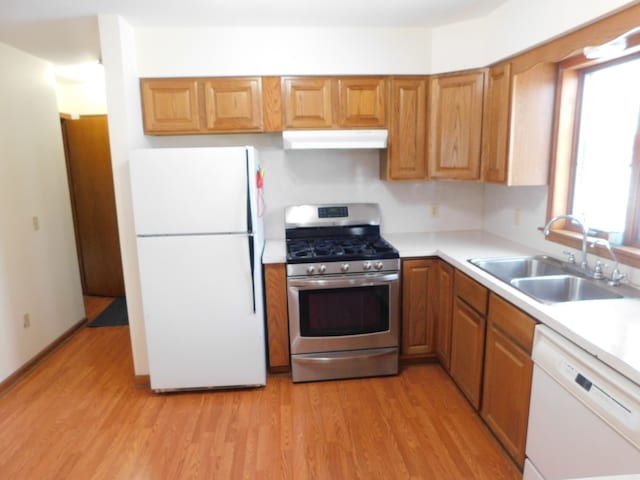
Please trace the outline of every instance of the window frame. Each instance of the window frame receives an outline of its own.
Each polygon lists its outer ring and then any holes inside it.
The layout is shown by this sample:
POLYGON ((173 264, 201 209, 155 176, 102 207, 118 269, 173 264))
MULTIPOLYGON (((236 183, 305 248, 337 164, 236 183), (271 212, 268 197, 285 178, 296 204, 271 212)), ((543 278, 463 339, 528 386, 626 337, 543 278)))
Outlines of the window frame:
MULTIPOLYGON (((582 88, 584 75, 595 70, 640 57, 640 34, 628 37, 628 48, 617 57, 600 60, 587 59, 583 54, 572 56, 559 63, 558 79, 556 93, 553 147, 547 213, 547 222, 555 216, 569 214, 573 200, 573 196, 582 88)), ((623 245, 613 247, 620 262, 640 269, 640 203, 637 199, 640 195, 640 118, 634 144, 632 176, 629 192, 629 201, 623 245)), ((580 249, 582 235, 577 227, 563 220, 553 225, 548 239, 554 242, 580 249)), ((596 244, 590 251, 599 256, 611 258, 606 248, 596 244)))

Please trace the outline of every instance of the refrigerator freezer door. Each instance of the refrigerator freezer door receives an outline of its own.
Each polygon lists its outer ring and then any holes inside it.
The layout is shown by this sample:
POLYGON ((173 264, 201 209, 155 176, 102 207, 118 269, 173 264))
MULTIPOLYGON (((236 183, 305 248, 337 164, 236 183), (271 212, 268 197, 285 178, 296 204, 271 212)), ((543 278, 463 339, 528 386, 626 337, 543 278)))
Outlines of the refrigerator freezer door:
POLYGON ((264 385, 266 381, 266 370, 262 298, 261 283, 259 264, 262 247, 255 247, 254 270, 255 284, 252 279, 249 243, 254 237, 245 235, 187 236, 143 237, 137 239, 144 314, 152 389, 159 390, 264 385))
MULTIPOLYGON (((130 157, 130 168, 135 227, 137 235, 155 235, 248 232, 247 214, 248 178, 247 147, 228 148, 161 148, 132 150, 130 157)), ((251 180, 256 174, 250 171, 251 180)))

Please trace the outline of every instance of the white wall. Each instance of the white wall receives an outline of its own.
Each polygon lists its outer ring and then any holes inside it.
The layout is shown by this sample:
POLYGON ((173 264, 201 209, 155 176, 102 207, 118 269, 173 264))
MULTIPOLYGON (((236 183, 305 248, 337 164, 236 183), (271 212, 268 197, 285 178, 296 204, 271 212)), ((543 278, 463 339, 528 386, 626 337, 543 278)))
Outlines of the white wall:
POLYGON ((101 115, 107 113, 106 96, 106 88, 103 74, 102 78, 95 78, 84 81, 74 81, 72 82, 58 79, 56 83, 56 93, 59 112, 74 116, 87 115, 101 115))
POLYGON ((205 76, 312 74, 360 74, 425 73, 429 72, 431 48, 430 30, 411 28, 297 28, 293 27, 267 28, 236 27, 232 28, 147 28, 135 29, 138 58, 138 72, 141 77, 166 76, 205 76))
MULTIPOLYGON (((148 373, 137 271, 137 261, 131 217, 130 195, 126 170, 128 150, 142 145, 167 146, 252 144, 257 146, 265 166, 266 233, 269 238, 282 238, 282 208, 287 204, 330 201, 379 201, 383 204, 384 230, 388 232, 439 230, 481 227, 484 213, 502 205, 496 192, 488 192, 479 184, 449 182, 392 184, 378 180, 378 157, 374 152, 283 152, 276 135, 143 137, 137 77, 309 74, 417 74, 477 67, 577 26, 625 3, 618 0, 603 2, 569 0, 532 2, 511 0, 487 17, 434 30, 423 29, 269 28, 133 28, 120 18, 109 15, 99 16, 104 63, 107 70, 108 103, 116 194, 136 375, 148 373), (440 204, 440 218, 430 218, 430 203, 440 204), (491 207, 483 208, 483 201, 491 201, 491 207), (558 15, 559 19, 548 20, 549 15, 558 15)), ((541 222, 537 217, 542 197, 536 192, 537 203, 531 206, 527 192, 513 192, 509 201, 522 203, 522 232, 541 222)), ((507 228, 511 213, 507 210, 490 216, 485 225, 505 236, 522 235, 507 228)))
POLYGON ((431 73, 437 73, 486 66, 568 32, 634 2, 629 0, 509 0, 485 17, 434 28, 432 34, 432 58, 431 73))
POLYGON ((140 291, 137 257, 131 200, 128 160, 129 149, 148 146, 142 130, 142 115, 140 105, 140 92, 136 69, 136 51, 132 28, 120 17, 113 15, 100 15, 99 22, 102 56, 106 74, 108 118, 114 186, 125 291, 127 302, 135 374, 142 375, 148 374, 148 363, 140 291))
POLYGON ((4 44, 0 44, 0 64, 4 65, 0 80, 0 102, 3 114, 0 118, 0 381, 7 378, 85 316, 75 244, 61 131, 51 65, 43 61, 4 44), (31 316, 31 328, 23 329, 23 316, 26 312, 31 316), (32 220, 35 215, 39 221, 39 230, 34 230, 32 220))

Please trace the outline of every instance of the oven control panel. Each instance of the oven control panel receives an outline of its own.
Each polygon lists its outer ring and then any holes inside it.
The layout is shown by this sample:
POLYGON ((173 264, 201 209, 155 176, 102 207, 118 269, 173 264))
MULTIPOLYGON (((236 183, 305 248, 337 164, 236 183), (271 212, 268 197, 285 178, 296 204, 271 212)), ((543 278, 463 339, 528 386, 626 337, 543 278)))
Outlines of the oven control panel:
POLYGON ((364 273, 387 272, 398 272, 400 269, 400 259, 384 259, 380 260, 364 261, 335 262, 319 263, 287 264, 287 276, 305 276, 330 275, 340 275, 364 273))
POLYGON ((318 207, 318 218, 345 218, 349 216, 348 207, 346 206, 328 206, 324 207, 318 207))

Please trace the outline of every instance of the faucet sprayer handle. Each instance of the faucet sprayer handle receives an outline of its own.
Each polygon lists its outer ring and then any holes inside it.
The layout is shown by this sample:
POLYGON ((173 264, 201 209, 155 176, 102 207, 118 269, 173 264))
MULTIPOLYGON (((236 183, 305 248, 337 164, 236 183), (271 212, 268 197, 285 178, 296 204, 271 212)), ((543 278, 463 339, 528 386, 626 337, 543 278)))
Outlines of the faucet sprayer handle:
POLYGON ((598 260, 595 265, 592 273, 592 277, 595 279, 603 279, 604 277, 604 272, 603 270, 605 266, 602 262, 598 260))
POLYGON ((568 263, 573 264, 577 263, 576 262, 576 260, 575 253, 568 251, 563 251, 562 253, 568 256, 568 260, 567 258, 568 263))

